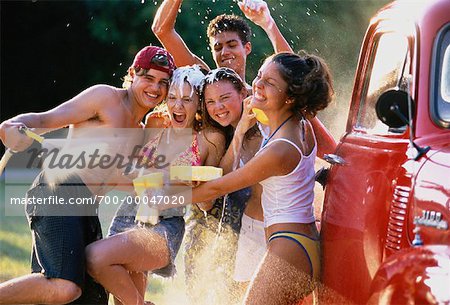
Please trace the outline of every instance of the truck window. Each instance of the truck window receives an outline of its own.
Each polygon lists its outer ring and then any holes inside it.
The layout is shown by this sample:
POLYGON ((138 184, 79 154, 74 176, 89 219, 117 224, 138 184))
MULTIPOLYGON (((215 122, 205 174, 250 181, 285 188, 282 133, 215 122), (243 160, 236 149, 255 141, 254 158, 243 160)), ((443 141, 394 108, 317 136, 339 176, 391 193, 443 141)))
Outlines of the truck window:
POLYGON ((410 74, 410 57, 408 51, 408 42, 407 38, 397 33, 391 32, 386 32, 378 35, 373 46, 368 70, 364 80, 362 98, 356 122, 356 129, 362 132, 379 135, 385 135, 395 133, 404 132, 406 128, 397 129, 393 130, 379 120, 376 115, 375 105, 380 95, 387 90, 395 87, 399 87, 406 91, 408 86, 407 85, 411 78, 410 74))
POLYGON ((435 100, 430 102, 437 104, 437 107, 431 107, 436 112, 433 116, 439 125, 449 128, 450 126, 450 23, 444 29, 438 36, 437 51, 436 55, 434 59, 436 62, 435 66, 436 68, 437 81, 434 94, 435 100))
POLYGON ((450 103, 450 45, 447 45, 446 49, 445 49, 442 67, 440 86, 441 95, 443 102, 448 103, 446 104, 450 103))

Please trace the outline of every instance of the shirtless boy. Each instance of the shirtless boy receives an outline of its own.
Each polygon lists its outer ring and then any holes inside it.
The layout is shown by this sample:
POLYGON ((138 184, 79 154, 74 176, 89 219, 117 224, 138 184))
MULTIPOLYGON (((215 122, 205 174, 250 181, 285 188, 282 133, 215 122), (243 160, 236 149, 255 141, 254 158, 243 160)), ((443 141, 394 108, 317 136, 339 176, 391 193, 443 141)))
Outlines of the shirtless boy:
MULTIPOLYGON (((84 127, 95 128, 141 128, 143 117, 166 97, 170 77, 175 67, 172 57, 166 50, 153 46, 147 46, 138 52, 126 76, 129 85, 123 89, 105 85, 92 86, 66 102, 46 112, 22 114, 0 123, 0 138, 5 146, 15 151, 24 151, 31 143, 31 139, 19 132, 19 126, 25 126, 29 128, 58 129, 72 124, 76 128, 84 127)), ((27 214, 33 238, 32 261, 32 274, 13 279, 0 284, 0 304, 107 304, 107 297, 104 289, 86 273, 84 252, 86 245, 101 238, 100 224, 97 216, 40 216, 35 214, 33 209, 27 208, 27 214)), ((94 169, 80 171, 75 177, 71 177, 71 183, 76 182, 77 186, 72 188, 73 194, 63 194, 63 196, 91 196, 109 191, 97 184, 86 183, 94 176, 98 179, 94 169)), ((39 196, 61 195, 62 184, 55 187, 49 187, 45 175, 41 173, 28 193, 39 196)), ((104 183, 108 177, 102 177, 104 183)))

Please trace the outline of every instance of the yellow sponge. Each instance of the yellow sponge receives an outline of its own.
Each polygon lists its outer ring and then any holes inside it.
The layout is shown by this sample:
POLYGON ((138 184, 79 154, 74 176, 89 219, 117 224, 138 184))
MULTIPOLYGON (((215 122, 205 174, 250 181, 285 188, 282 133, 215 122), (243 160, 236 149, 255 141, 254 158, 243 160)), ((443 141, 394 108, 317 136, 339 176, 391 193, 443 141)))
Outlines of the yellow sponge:
POLYGON ((161 172, 154 172, 156 173, 152 173, 133 179, 133 185, 136 192, 139 197, 146 189, 151 188, 162 188, 163 184, 163 173, 161 172))
POLYGON ((173 180, 197 181, 207 181, 216 179, 222 176, 223 172, 222 168, 215 167, 211 166, 170 166, 170 179, 173 180))
MULTIPOLYGON (((157 188, 163 188, 163 172, 155 172, 133 179, 133 185, 137 195, 141 197, 146 189, 157 188)), ((151 206, 151 202, 140 200, 139 207, 136 216, 136 220, 143 223, 149 223, 155 226, 159 221, 159 210, 151 206)))
POLYGON ((253 113, 256 115, 256 118, 261 124, 268 125, 269 120, 265 113, 261 110, 257 108, 252 108, 253 113))

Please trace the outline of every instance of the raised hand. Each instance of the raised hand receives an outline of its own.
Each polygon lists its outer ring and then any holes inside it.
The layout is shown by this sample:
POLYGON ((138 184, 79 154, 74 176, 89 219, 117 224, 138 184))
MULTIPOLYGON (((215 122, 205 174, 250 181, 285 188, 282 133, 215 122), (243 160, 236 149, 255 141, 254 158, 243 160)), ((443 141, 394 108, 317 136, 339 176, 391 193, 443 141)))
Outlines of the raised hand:
POLYGON ((242 115, 235 132, 236 133, 240 135, 244 135, 250 128, 256 124, 256 116, 252 111, 253 106, 252 105, 251 100, 252 102, 252 96, 248 96, 244 101, 243 107, 244 107, 242 115))
POLYGON ((243 0, 238 2, 239 7, 246 17, 254 23, 261 27, 265 29, 270 26, 273 21, 267 3, 263 0, 243 0))

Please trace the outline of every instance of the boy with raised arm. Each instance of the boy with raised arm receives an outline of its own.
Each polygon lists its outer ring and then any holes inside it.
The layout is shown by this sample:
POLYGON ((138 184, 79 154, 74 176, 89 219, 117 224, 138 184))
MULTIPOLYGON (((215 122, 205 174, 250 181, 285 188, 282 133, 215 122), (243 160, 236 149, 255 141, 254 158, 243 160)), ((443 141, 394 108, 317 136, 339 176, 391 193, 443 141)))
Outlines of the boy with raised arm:
MULTIPOLYGON (((241 18, 235 15, 228 15, 222 14, 211 21, 208 27, 207 34, 209 38, 212 55, 217 67, 227 67, 235 70, 245 82, 246 63, 247 57, 251 52, 251 30, 247 23, 241 18)), ((174 57, 175 63, 179 66, 196 64, 200 64, 209 69, 205 62, 191 52, 175 29, 175 24, 178 11, 181 8, 182 0, 165 0, 158 9, 152 25, 152 30, 163 45, 174 57)), ((271 41, 275 52, 292 51, 292 49, 284 38, 271 15, 266 2, 261 0, 251 0, 237 3, 247 18, 264 29, 271 41)))
MULTIPOLYGON (((209 23, 207 31, 212 55, 217 67, 227 67, 236 71, 242 80, 246 81, 246 67, 247 57, 251 52, 251 29, 243 19, 235 15, 228 15, 224 14, 216 17, 209 23)), ((209 69, 206 63, 191 51, 175 28, 176 19, 183 0, 164 0, 156 13, 152 26, 152 31, 163 45, 174 57, 175 63, 179 66, 199 64, 209 69)), ((239 7, 247 18, 262 28, 267 34, 272 44, 275 53, 293 51, 280 31, 270 12, 267 3, 263 0, 246 0, 238 2, 239 7)), ((336 145, 335 140, 318 118, 312 118, 311 122, 318 139, 318 156, 322 158, 324 153, 334 152, 336 145)), ((252 88, 248 87, 249 96, 252 88)))

